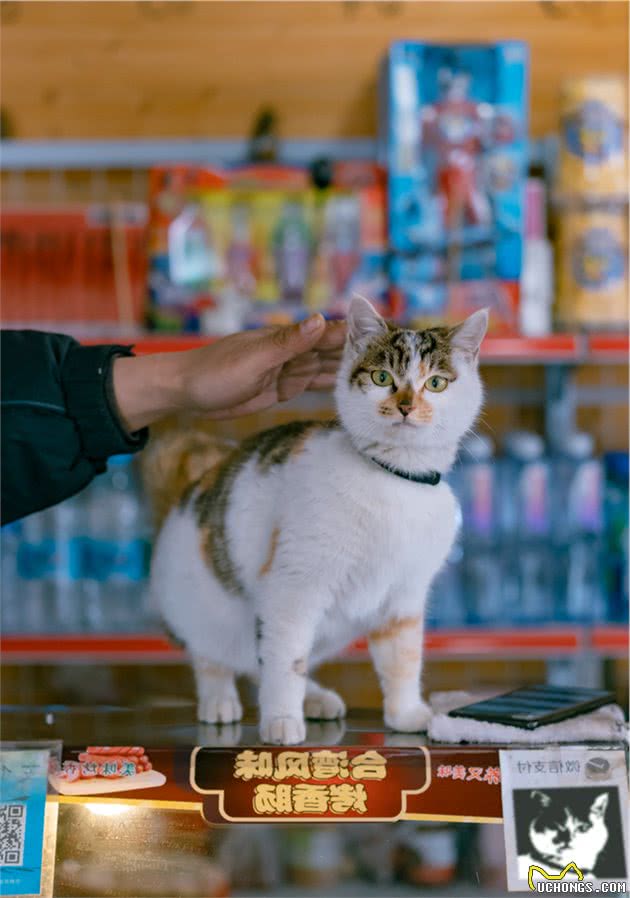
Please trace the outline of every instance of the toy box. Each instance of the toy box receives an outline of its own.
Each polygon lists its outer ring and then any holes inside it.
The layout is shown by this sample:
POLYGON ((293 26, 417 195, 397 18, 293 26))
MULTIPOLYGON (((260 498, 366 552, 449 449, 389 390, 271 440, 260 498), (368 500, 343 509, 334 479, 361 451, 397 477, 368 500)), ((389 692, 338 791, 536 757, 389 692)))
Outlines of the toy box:
POLYGON ((513 329, 517 321, 518 282, 521 266, 527 150, 528 51, 523 43, 512 41, 486 45, 432 45, 413 42, 395 42, 384 63, 381 84, 380 142, 381 160, 388 166, 388 233, 392 257, 390 273, 396 302, 407 319, 434 317, 444 319, 487 303, 492 307, 494 328, 513 329))
POLYGON ((357 290, 383 302, 386 295, 385 266, 385 182, 378 169, 344 165, 334 170, 331 187, 314 188, 306 169, 272 166, 251 166, 224 172, 186 167, 171 167, 154 170, 151 180, 151 260, 150 295, 152 324, 159 328, 218 333, 227 333, 243 327, 296 320, 318 310, 332 317, 344 316, 349 296, 357 290))

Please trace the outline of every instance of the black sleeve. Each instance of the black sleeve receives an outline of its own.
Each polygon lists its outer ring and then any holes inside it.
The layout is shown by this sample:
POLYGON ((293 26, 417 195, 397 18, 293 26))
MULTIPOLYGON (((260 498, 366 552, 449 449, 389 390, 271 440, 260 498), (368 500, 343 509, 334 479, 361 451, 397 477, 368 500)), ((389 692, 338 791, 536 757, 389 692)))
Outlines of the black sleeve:
POLYGON ((112 455, 137 451, 145 445, 148 435, 146 429, 130 435, 125 430, 118 415, 111 385, 111 360, 118 355, 133 355, 130 347, 110 345, 84 347, 69 336, 32 331, 4 330, 1 335, 1 410, 2 524, 7 523, 70 497, 88 484, 95 475, 105 470, 107 458, 112 455))

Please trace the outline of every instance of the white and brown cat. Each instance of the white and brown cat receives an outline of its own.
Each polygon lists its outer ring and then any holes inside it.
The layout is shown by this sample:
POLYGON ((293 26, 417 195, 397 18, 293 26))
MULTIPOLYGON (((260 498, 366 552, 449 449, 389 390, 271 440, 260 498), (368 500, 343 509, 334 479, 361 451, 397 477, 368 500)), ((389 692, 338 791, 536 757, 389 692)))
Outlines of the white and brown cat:
POLYGON ((266 743, 293 744, 305 739, 305 718, 333 719, 345 715, 344 700, 312 679, 311 671, 356 638, 366 635, 383 691, 385 722, 395 730, 413 732, 425 729, 431 713, 421 696, 423 616, 429 586, 446 559, 456 534, 457 508, 451 489, 441 478, 454 461, 459 442, 474 423, 483 398, 477 356, 487 325, 487 311, 477 311, 459 326, 414 331, 387 324, 366 300, 355 298, 348 314, 348 335, 336 387, 337 420, 329 422, 298 421, 260 433, 235 447, 225 447, 202 435, 179 434, 157 441, 146 462, 147 479, 161 522, 152 562, 151 587, 153 596, 170 629, 187 645, 196 675, 199 719, 209 722, 233 722, 243 715, 234 676, 246 674, 259 684, 260 734, 266 743))

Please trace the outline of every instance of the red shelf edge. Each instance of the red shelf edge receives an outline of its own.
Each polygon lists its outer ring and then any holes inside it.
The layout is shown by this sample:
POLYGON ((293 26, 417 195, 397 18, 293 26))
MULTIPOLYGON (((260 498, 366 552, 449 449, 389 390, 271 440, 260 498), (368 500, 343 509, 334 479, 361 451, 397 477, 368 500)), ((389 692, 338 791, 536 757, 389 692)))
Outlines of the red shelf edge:
POLYGON ((218 338, 213 336, 191 335, 157 335, 145 335, 134 338, 133 336, 116 338, 110 336, 102 339, 94 338, 87 338, 80 341, 85 345, 95 345, 101 343, 121 343, 125 345, 133 345, 135 352, 139 355, 183 351, 200 348, 215 342, 218 338))
POLYGON ((604 625, 594 628, 591 633, 591 645, 594 650, 602 652, 612 652, 615 654, 623 654, 627 655, 630 649, 630 634, 627 626, 621 624, 617 625, 604 625))
MULTIPOLYGON (((619 652, 628 650, 628 631, 622 626, 611 625, 592 628, 562 627, 543 629, 470 630, 432 631, 425 636, 425 647, 428 655, 457 657, 486 654, 507 650, 512 654, 571 654, 588 649, 619 652)), ((13 659, 66 658, 70 660, 80 657, 101 658, 122 658, 183 660, 187 655, 182 648, 175 646, 165 636, 140 634, 120 635, 49 635, 35 636, 25 635, 5 636, 0 639, 0 650, 5 661, 13 659)), ((347 649, 343 656, 351 658, 364 656, 367 648, 366 640, 359 640, 347 649)))
POLYGON ((554 334, 549 336, 536 338, 529 338, 517 336, 489 336, 484 341, 481 352, 481 360, 485 360, 517 358, 525 360, 530 359, 558 359, 577 360, 581 353, 581 348, 579 335, 569 334, 554 334))
POLYGON ((588 336, 587 340, 588 354, 595 358, 600 357, 620 356, 622 360, 627 360, 630 352, 630 339, 628 334, 618 333, 612 333, 608 334, 594 334, 588 336))
MULTIPOLYGON (((579 335, 558 334, 539 338, 527 338, 515 336, 488 336, 484 342, 482 349, 482 359, 521 358, 560 358, 573 359, 579 356, 581 347, 579 335)), ((133 343, 138 353, 178 351, 205 346, 219 338, 215 336, 188 334, 150 334, 125 337, 104 336, 100 339, 93 337, 82 339, 83 344, 91 345, 101 342, 113 342, 117 341, 133 343)))

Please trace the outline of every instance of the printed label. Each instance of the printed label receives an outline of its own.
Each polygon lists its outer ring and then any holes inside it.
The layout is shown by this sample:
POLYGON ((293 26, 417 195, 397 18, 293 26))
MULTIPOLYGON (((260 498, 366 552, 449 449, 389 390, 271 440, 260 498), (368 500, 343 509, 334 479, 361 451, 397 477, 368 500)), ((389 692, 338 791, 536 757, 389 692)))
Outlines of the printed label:
POLYGON ((590 228, 573 244, 571 255, 571 265, 573 276, 578 284, 588 289, 598 289, 611 286, 615 282, 623 279, 625 266, 623 247, 613 232, 605 227, 590 228))
POLYGON ((622 123, 604 103, 598 100, 588 100, 564 120, 564 137, 567 150, 585 162, 593 164, 607 162, 613 155, 621 154, 623 147, 623 132, 622 123))
POLYGON ((625 753, 620 750, 597 750, 569 747, 550 748, 500 751, 502 795, 509 891, 559 892, 594 892, 620 893, 626 884, 628 868, 626 840, 628 795, 625 753))
POLYGON ((44 832, 44 825, 49 757, 49 749, 0 751, 0 790, 2 798, 0 805, 0 895, 36 895, 40 894, 44 832))

